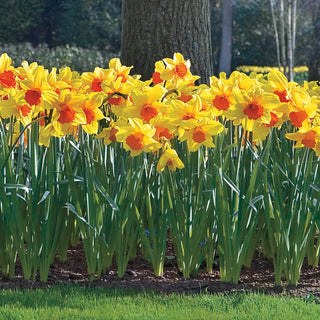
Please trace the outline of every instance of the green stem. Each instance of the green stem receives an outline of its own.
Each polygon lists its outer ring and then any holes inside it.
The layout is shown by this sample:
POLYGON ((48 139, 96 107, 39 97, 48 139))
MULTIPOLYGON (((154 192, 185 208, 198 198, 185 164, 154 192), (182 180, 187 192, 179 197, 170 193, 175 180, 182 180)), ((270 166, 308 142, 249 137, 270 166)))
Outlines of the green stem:
POLYGON ((0 168, 0 170, 1 172, 4 168, 10 156, 10 155, 16 146, 22 136, 26 130, 27 129, 34 124, 40 121, 41 120, 46 118, 46 116, 44 116, 36 119, 27 124, 19 135, 18 137, 13 144, 10 149, 3 163, 0 168))

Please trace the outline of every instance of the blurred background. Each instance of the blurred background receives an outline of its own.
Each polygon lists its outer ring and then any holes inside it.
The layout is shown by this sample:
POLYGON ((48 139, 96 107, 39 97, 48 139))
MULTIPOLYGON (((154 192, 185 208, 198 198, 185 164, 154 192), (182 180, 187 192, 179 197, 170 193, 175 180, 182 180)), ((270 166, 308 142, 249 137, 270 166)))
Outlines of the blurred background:
MULTIPOLYGON (((13 60, 16 67, 24 60, 31 62, 35 61, 48 68, 68 66, 80 72, 92 70, 95 66, 106 67, 110 58, 120 57, 121 41, 121 0, 23 0, 9 0, 0 2, 0 53, 7 52, 13 60)), ((244 72, 259 71, 259 67, 276 67, 280 65, 285 65, 281 55, 283 49, 287 52, 286 42, 289 33, 281 34, 281 21, 285 21, 289 8, 280 6, 288 4, 292 6, 292 35, 294 39, 294 66, 304 68, 296 69, 295 79, 319 80, 320 56, 320 29, 319 0, 232 0, 224 0, 233 6, 229 11, 229 16, 223 15, 223 0, 210 0, 211 8, 212 48, 212 58, 214 65, 214 74, 218 74, 219 70, 220 54, 223 41, 222 33, 223 27, 231 23, 232 34, 231 53, 231 71, 237 69, 244 72), (256 69, 248 69, 248 65, 256 69)))

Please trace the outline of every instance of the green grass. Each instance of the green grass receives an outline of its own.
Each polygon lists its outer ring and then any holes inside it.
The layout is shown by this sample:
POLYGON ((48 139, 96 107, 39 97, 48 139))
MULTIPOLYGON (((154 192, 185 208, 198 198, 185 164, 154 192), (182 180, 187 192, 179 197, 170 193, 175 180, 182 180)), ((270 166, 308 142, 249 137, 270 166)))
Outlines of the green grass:
POLYGON ((69 319, 192 319, 296 319, 317 319, 320 311, 320 305, 295 298, 290 298, 282 296, 268 296, 260 294, 251 294, 211 295, 207 294, 191 295, 180 295, 176 294, 164 295, 149 291, 140 292, 118 289, 71 287, 55 287, 50 289, 40 290, 0 290, 0 319, 22 319, 26 320, 31 319, 69 319))

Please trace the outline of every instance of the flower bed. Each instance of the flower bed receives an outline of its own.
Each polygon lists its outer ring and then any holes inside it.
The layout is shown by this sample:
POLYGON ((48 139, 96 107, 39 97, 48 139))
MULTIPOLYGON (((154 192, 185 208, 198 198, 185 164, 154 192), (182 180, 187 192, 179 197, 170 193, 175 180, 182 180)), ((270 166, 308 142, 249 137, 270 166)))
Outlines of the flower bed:
POLYGON ((119 59, 111 59, 107 69, 100 68, 80 74, 67 68, 47 70, 36 63, 23 62, 21 67, 14 68, 9 57, 4 53, 0 59, 0 147, 0 208, 2 217, 0 224, 0 263, 2 274, 13 278, 16 256, 20 258, 25 278, 35 277, 39 271, 41 280, 46 281, 50 266, 57 251, 61 260, 65 260, 68 248, 82 239, 86 257, 88 273, 91 278, 98 277, 110 267, 115 256, 119 277, 123 276, 130 259, 134 258, 138 250, 149 260, 156 275, 161 275, 163 271, 168 230, 175 249, 178 266, 185 278, 196 272, 205 260, 208 272, 212 271, 215 257, 219 256, 220 280, 237 282, 243 265, 250 266, 256 248, 274 261, 275 281, 279 285, 282 275, 290 283, 297 284, 302 264, 306 256, 310 265, 317 266, 319 257, 319 190, 318 157, 320 153, 319 109, 320 103, 320 86, 315 82, 306 83, 302 86, 288 81, 281 72, 274 70, 266 75, 256 74, 246 75, 235 70, 228 79, 223 73, 210 79, 210 86, 195 84, 200 78, 190 73, 190 62, 177 52, 172 59, 167 58, 157 62, 152 79, 142 82, 139 75, 130 75, 130 67, 122 66, 119 59))

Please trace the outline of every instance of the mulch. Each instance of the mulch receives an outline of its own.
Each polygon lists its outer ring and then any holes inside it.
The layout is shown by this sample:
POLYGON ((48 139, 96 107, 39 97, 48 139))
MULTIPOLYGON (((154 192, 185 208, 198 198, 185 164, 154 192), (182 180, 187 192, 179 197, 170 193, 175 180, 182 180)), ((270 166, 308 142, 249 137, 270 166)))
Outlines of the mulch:
POLYGON ((17 261, 15 278, 11 280, 5 279, 0 279, 0 289, 27 289, 46 288, 61 285, 67 286, 74 285, 94 287, 121 288, 139 290, 153 290, 162 293, 180 293, 193 294, 203 292, 215 294, 222 293, 227 294, 237 292, 262 292, 266 294, 272 294, 293 296, 303 298, 311 298, 320 299, 320 267, 310 267, 305 263, 302 268, 301 273, 300 280, 297 286, 287 285, 284 280, 282 286, 275 286, 274 281, 273 261, 265 258, 260 254, 256 252, 250 268, 243 268, 241 274, 240 279, 238 284, 228 283, 220 281, 218 265, 215 267, 212 273, 206 272, 205 267, 200 269, 198 275, 193 275, 188 279, 183 278, 182 273, 178 270, 176 259, 172 259, 173 252, 168 252, 168 258, 165 262, 163 275, 159 277, 155 277, 149 263, 139 253, 134 259, 129 262, 125 275, 121 278, 118 277, 115 264, 100 278, 90 282, 87 273, 84 251, 81 243, 76 247, 69 249, 67 261, 62 262, 56 257, 54 262, 50 268, 49 276, 47 282, 42 282, 38 279, 24 280, 21 265, 17 261))

